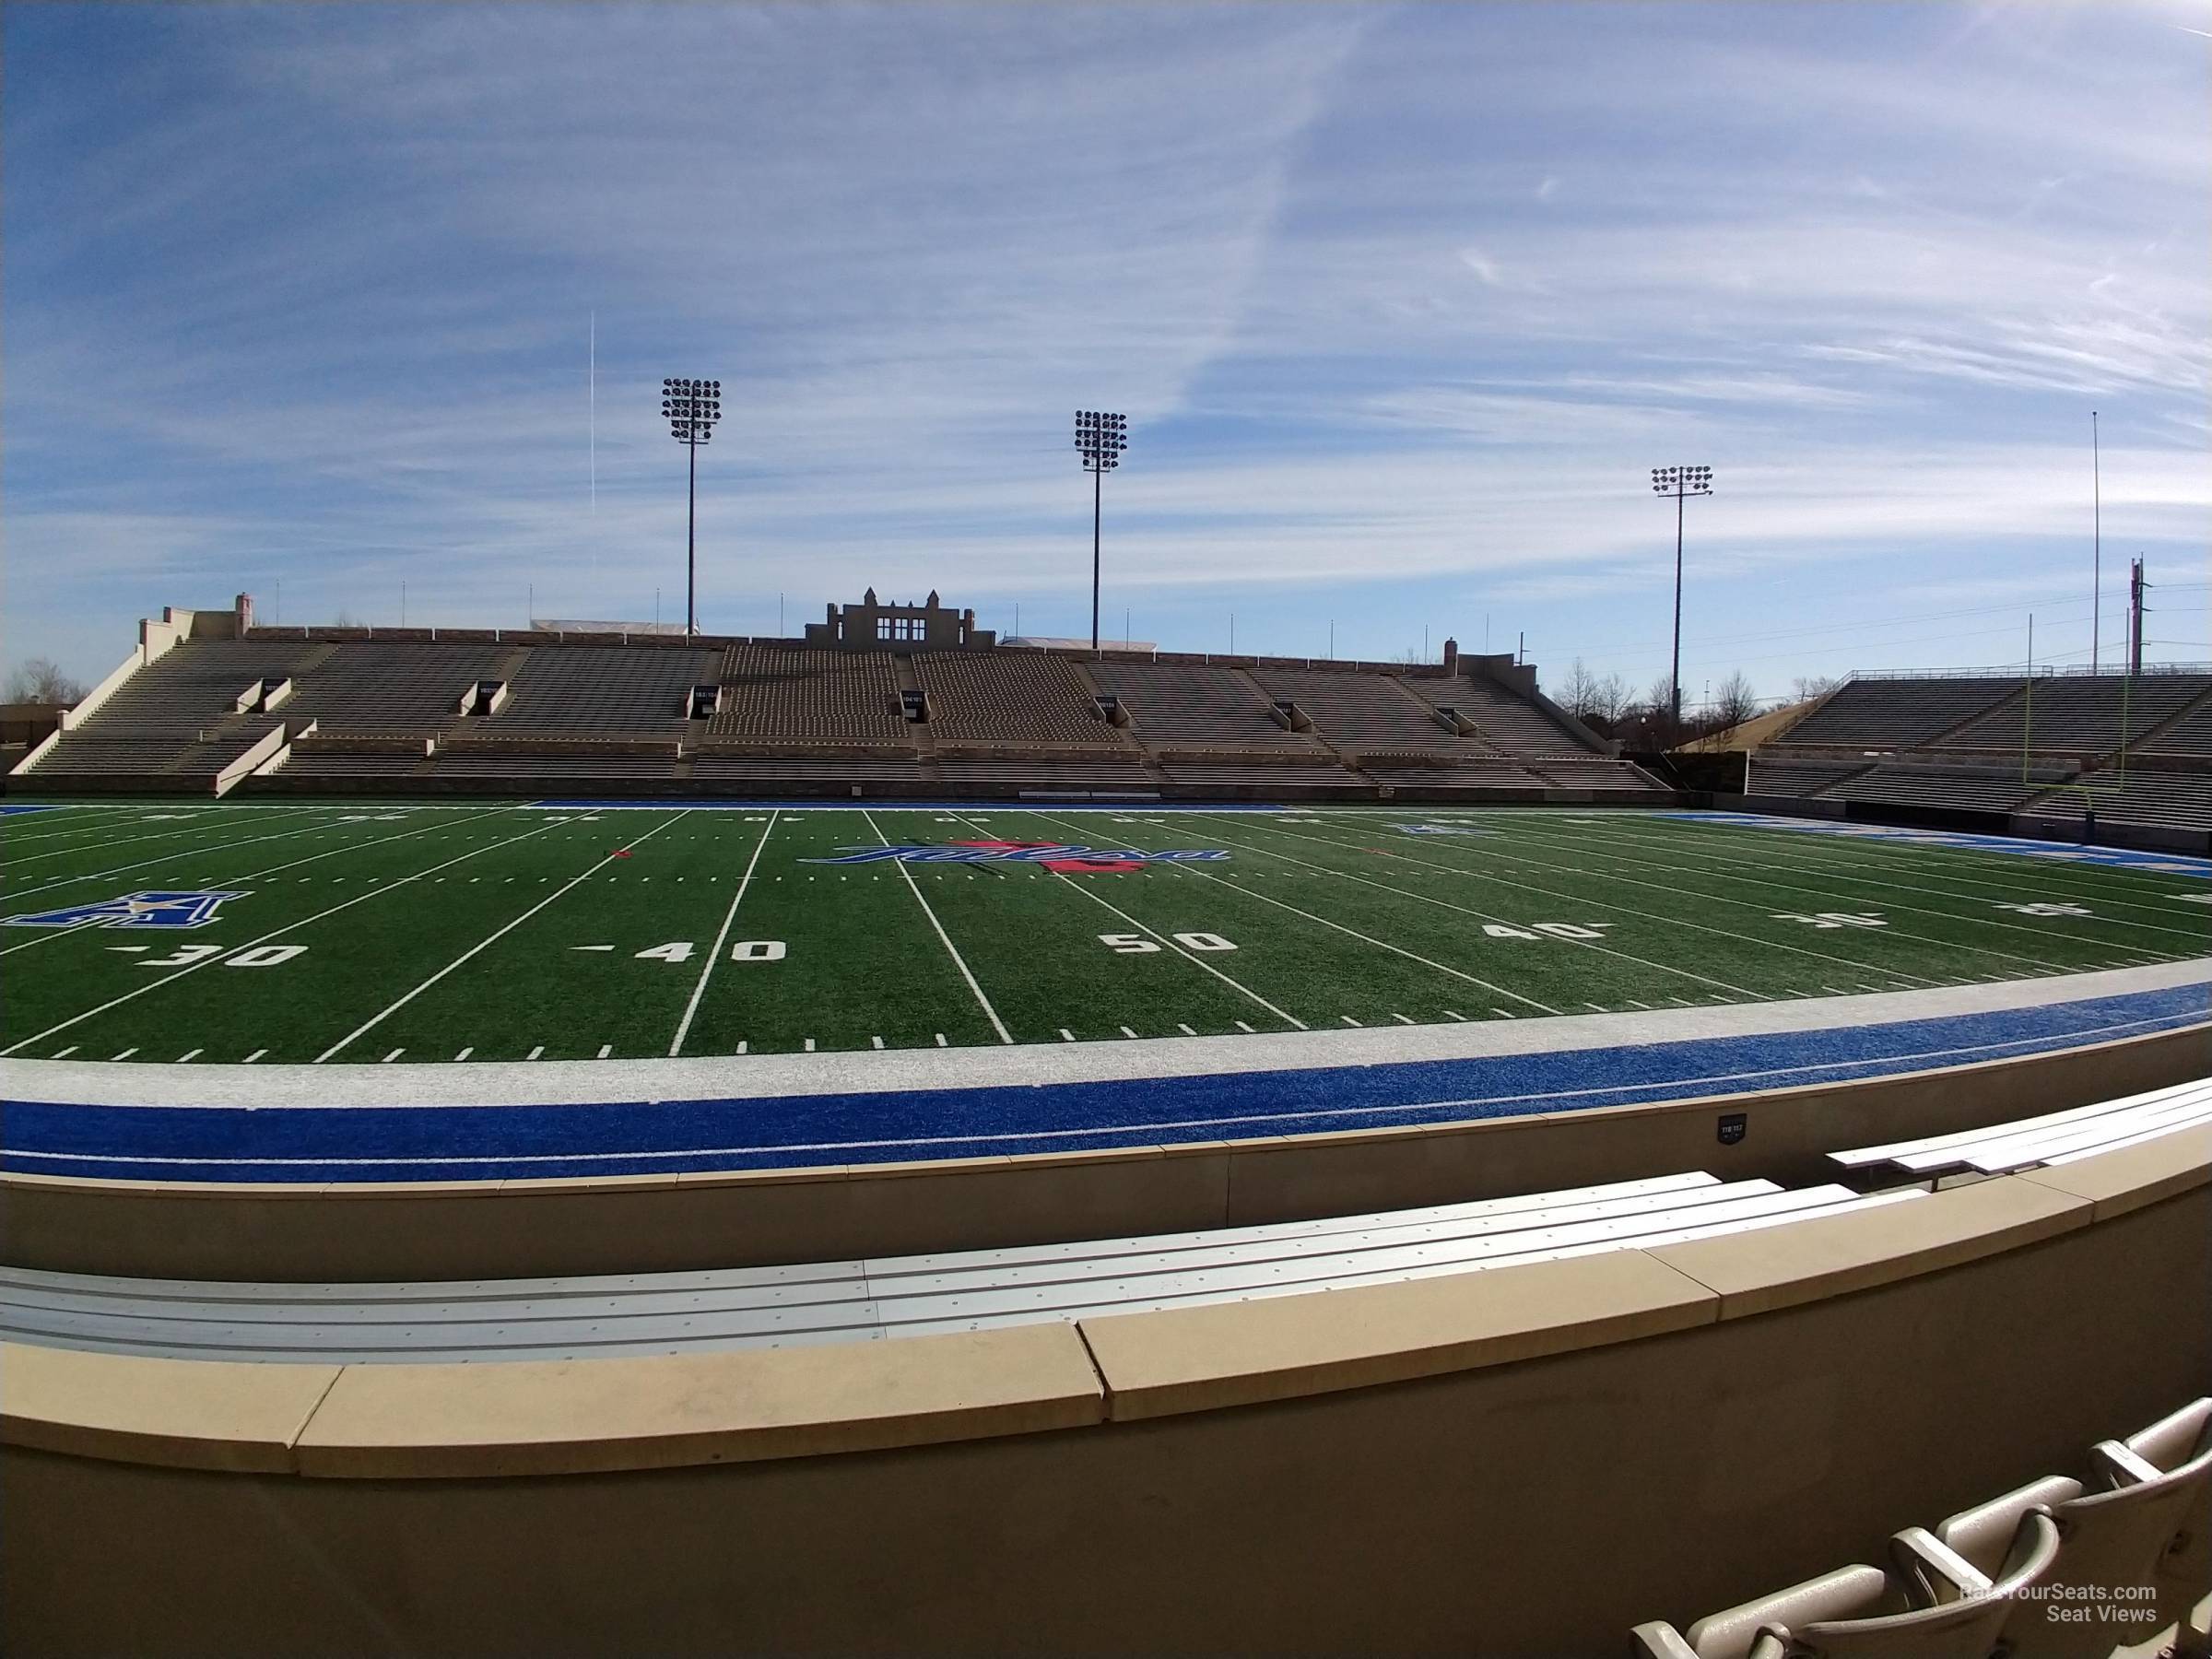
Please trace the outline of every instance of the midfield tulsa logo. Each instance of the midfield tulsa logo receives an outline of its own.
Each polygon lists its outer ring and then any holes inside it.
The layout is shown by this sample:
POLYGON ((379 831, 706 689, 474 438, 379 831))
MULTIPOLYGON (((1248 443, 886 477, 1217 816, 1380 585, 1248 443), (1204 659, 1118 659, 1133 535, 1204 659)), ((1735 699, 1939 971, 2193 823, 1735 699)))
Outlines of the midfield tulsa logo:
POLYGON ((45 927, 101 926, 169 929, 195 928, 213 923, 223 901, 248 896, 237 891, 191 890, 147 890, 90 903, 0 919, 0 925, 45 927))
POLYGON ((841 857, 801 860, 810 864, 848 865, 889 861, 904 864, 1034 864, 1062 875, 1134 872, 1152 864, 1222 861, 1230 857, 1225 850, 1147 851, 1100 849, 1069 843, 985 841, 936 844, 892 845, 849 849, 841 857))

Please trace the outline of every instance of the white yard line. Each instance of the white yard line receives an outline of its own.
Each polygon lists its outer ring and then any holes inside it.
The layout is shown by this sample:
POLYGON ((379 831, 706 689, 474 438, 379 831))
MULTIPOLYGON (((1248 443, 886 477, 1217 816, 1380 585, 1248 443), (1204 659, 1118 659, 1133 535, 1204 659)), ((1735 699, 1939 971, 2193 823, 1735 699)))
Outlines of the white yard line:
MULTIPOLYGON (((1464 982, 1489 990, 1547 1014, 1558 1014, 1561 1011, 1499 985, 1297 907, 1238 883, 1199 870, 1187 864, 1182 867, 1206 880, 1214 882, 1251 898, 1286 911, 1464 982)), ((1032 810, 1032 815, 1051 820, 1051 815, 1032 810)))
MULTIPOLYGON (((947 933, 907 866, 902 861, 894 861, 942 943, 1003 1043, 1012 1044, 1014 1040, 947 933)), ((876 823, 871 811, 863 808, 863 816, 872 833, 876 833, 881 845, 891 845, 876 823)))
MULTIPOLYGON (((1649 861, 1663 868, 1710 869, 1734 872, 1790 870, 1802 872, 1818 879, 1933 896, 1952 896, 1944 889, 1867 876, 1851 875, 1824 863, 1806 863, 1782 855, 1750 861, 1718 858, 1695 865, 1680 866, 1655 857, 1649 861)), ((2048 939, 2051 931, 2019 921, 1940 910, 1886 900, 1888 908, 1986 926, 2002 927, 2048 939)), ((2091 924, 2153 931, 2185 938, 2201 947, 2206 941, 2205 931, 2101 915, 2075 919, 2091 924)), ((1645 849, 1665 844, 1647 837, 1606 837, 1601 831, 1589 838, 1599 844, 1645 849)), ((1960 885, 1997 887, 2017 898, 2023 896, 2023 883, 2003 884, 1960 875, 1953 878, 1960 885)), ((2119 950, 2150 950, 2152 947, 2101 940, 2093 942, 2119 950)), ((1868 902, 1862 894, 1832 894, 1838 900, 1860 903, 1868 902)), ((2021 872, 2023 878, 2032 879, 2032 866, 2021 872)), ((2069 895, 2091 900, 2100 895, 2069 895)), ((1792 832, 1775 831, 1777 839, 1792 832)), ((1795 845, 1785 850, 1796 853, 1795 845)))
MULTIPOLYGON (((1109 912, 1173 952, 1194 964, 1297 1030, 1309 1030, 1306 1024, 1166 935, 1155 930, 1112 903, 1084 883, 1057 871, 1047 872, 1063 884, 1106 908, 1109 912)), ((961 820, 988 836, 989 831, 971 820, 961 820)))
MULTIPOLYGON (((591 866, 499 929, 379 1012, 355 1030, 315 1057, 314 1065, 325 1062, 451 973, 605 867, 615 857, 612 852, 602 854, 591 866)), ((671 818, 625 844, 633 848, 688 814, 691 808, 682 808, 671 818)))
MULTIPOLYGON (((68 836, 96 842, 100 830, 109 826, 109 822, 88 822, 81 818, 71 823, 35 834, 23 835, 8 831, 0 835, 0 848, 68 836)), ((113 815, 125 814, 133 808, 118 806, 94 807, 64 806, 52 809, 56 815, 74 813, 106 813, 113 815)), ((19 821, 36 821, 41 814, 11 814, 0 817, 0 826, 19 821)), ((136 808, 143 812, 147 808, 142 806, 136 808)))
POLYGON ((756 845, 683 1013, 667 1052, 672 1057, 679 1054, 711 977, 717 964, 735 914, 751 881, 759 857, 774 827, 778 813, 772 810, 756 845))
MULTIPOLYGON (((1451 903, 1435 897, 1302 860, 1265 848, 1248 848, 1306 867, 1319 873, 1366 885, 1482 920, 1511 925, 1527 925, 1513 923, 1512 918, 1451 903)), ((1597 941, 1568 938, 1562 942, 1711 985, 1756 997, 1759 994, 1714 977, 1648 959, 1597 941)), ((1346 848, 1349 843, 1335 842, 1293 831, 1268 828, 1265 832, 1346 848)), ((1230 841, 1230 846, 1248 845, 1230 841)))
MULTIPOLYGON (((0 900, 13 905, 16 901, 60 888, 104 879, 182 857, 209 854, 275 840, 290 838, 332 828, 332 823, 311 825, 302 829, 277 831, 206 847, 177 849, 131 864, 85 875, 58 878, 38 887, 17 891, 0 891, 0 900)), ((11 915, 24 912, 13 910, 11 915)))
MULTIPOLYGON (((1438 864, 1399 853, 1401 861, 1464 878, 1474 879, 1615 912, 1667 925, 1758 944, 1864 971, 1875 971, 1926 987, 1947 982, 1942 979, 1851 958, 1841 957, 1778 939, 1751 935, 1677 917, 1641 911, 1618 902, 1577 892, 1566 892, 1505 877, 1491 872, 1438 864)), ((1582 873, 1496 850, 1496 841, 1485 841, 1482 853, 1462 848, 1472 856, 1494 856, 1572 877, 1582 873)), ((1609 876, 1607 879, 1630 886, 1649 887, 1670 892, 1677 891, 1661 884, 1609 876)), ((1331 846, 1351 848, 1354 843, 1317 837, 1331 846)))
MULTIPOLYGON (((366 892, 264 934, 235 948, 241 951, 272 940, 355 906, 394 892, 426 876, 482 853, 513 844, 561 826, 550 823, 513 837, 459 854, 446 862, 366 892)), ((20 1049, 151 992, 157 991, 213 963, 228 959, 236 951, 227 951, 216 957, 206 959, 74 1016, 1 1050, 0 1055, 13 1054, 20 1049)))
MULTIPOLYGON (((236 827, 231 825, 194 823, 123 838, 112 841, 97 843, 100 848, 127 846, 148 841, 164 840, 173 841, 215 830, 222 830, 236 827)), ((29 854, 21 859, 10 860, 1 868, 11 869, 38 860, 66 856, 86 849, 75 846, 29 854)), ((253 814, 253 822, 265 822, 268 815, 266 809, 253 814)), ((218 850, 183 848, 184 853, 218 850)), ((324 808, 335 812, 341 808, 324 808)))

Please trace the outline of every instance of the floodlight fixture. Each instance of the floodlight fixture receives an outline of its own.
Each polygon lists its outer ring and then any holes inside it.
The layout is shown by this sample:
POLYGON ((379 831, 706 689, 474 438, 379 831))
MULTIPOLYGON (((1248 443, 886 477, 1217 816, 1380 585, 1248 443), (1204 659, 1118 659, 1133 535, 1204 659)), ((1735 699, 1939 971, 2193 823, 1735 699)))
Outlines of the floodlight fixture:
POLYGON ((1703 465, 1676 465, 1651 469, 1652 488, 1656 496, 1672 496, 1677 502, 1677 532, 1675 585, 1672 668, 1669 686, 1671 703, 1670 742, 1679 742, 1681 728, 1681 694, 1680 664, 1683 559, 1684 501, 1690 497, 1712 495, 1712 468, 1703 465))
POLYGON ((1094 653, 1100 649, 1100 528, 1102 503, 1102 476, 1117 467, 1127 444, 1127 420, 1121 413, 1094 410, 1077 410, 1075 417, 1075 445, 1078 450, 1083 467, 1094 477, 1094 543, 1092 644, 1094 653))
POLYGON ((696 603, 696 458, 698 446, 710 442, 714 424, 721 418, 720 380, 665 377, 663 384, 663 414, 670 421, 671 436, 687 446, 688 457, 687 585, 687 635, 695 637, 698 631, 696 603))

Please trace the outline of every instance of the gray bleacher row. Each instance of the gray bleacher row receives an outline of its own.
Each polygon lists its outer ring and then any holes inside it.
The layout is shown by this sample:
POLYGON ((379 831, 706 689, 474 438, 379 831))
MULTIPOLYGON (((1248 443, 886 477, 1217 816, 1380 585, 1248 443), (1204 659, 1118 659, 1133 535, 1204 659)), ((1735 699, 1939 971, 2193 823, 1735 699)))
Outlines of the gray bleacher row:
POLYGON ((2101 755, 2127 747, 2150 754, 2212 757, 2212 700, 2194 708, 2212 691, 2212 675, 2175 672, 2140 675, 2039 676, 2030 682, 1994 675, 1853 679, 1783 734, 1781 741, 1793 748, 1830 747, 1888 751, 1896 749, 2030 751, 2070 756, 2101 755))
POLYGON ((1741 1232, 1813 1217, 1908 1202, 1919 1194, 1861 1195, 1838 1183, 1787 1191, 1765 1180, 1724 1182, 1693 1171, 1560 1191, 1382 1213, 1150 1236, 753 1268, 460 1284, 263 1285, 105 1278, 0 1266, 0 1337, 138 1354, 333 1363, 516 1359, 692 1352, 965 1331, 1396 1282, 1741 1232))

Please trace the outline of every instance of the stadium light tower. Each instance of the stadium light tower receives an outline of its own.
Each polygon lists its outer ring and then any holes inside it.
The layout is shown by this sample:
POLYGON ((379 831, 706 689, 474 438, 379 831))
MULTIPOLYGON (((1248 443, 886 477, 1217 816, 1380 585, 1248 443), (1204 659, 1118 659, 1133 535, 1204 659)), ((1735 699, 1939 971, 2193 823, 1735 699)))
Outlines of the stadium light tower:
POLYGON ((1095 653, 1100 648, 1100 534, 1103 473, 1118 466, 1120 454, 1127 446, 1125 417, 1115 413, 1078 410, 1076 416, 1076 441, 1084 468, 1094 477, 1094 546, 1092 645, 1095 653))
POLYGON ((1670 674, 1671 715, 1670 738, 1678 741, 1681 729, 1680 655, 1683 557, 1684 500, 1691 496, 1708 496, 1712 493, 1711 466, 1674 466, 1651 469, 1653 493, 1675 498, 1677 504, 1677 537, 1675 582, 1672 668, 1670 674))
POLYGON ((719 380, 664 379, 664 413, 671 422, 672 437, 687 445, 689 458, 689 482, 688 500, 687 637, 697 636, 696 586, 696 448, 711 441, 712 429, 720 418, 719 380))

